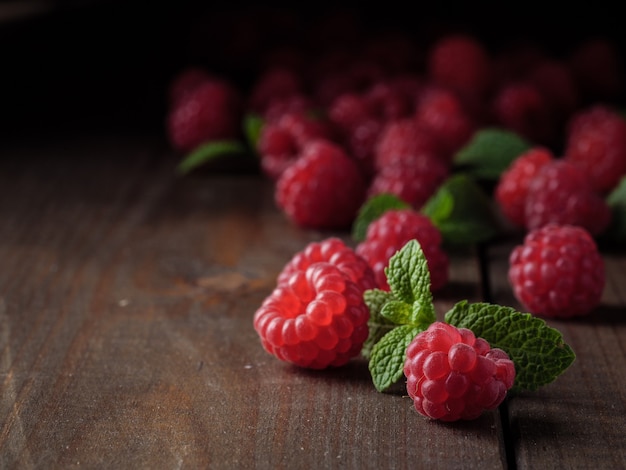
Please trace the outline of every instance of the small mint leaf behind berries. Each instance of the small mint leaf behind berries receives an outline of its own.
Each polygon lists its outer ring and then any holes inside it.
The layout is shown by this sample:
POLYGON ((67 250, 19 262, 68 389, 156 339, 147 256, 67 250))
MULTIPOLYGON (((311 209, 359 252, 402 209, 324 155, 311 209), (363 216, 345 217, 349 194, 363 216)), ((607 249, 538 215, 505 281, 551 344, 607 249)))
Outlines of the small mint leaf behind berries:
POLYGON ((598 237, 598 244, 607 245, 618 247, 623 247, 626 240, 626 176, 621 178, 620 182, 610 193, 607 197, 606 201, 611 211, 611 223, 604 233, 598 237))
POLYGON ((211 161, 236 155, 242 155, 246 153, 247 149, 241 142, 233 140, 220 140, 218 141, 211 141, 200 145, 188 154, 185 157, 177 166, 177 172, 180 174, 186 174, 194 169, 211 161))
POLYGON ((534 391, 541 386, 551 383, 569 367, 575 359, 575 353, 564 341, 561 333, 554 328, 548 326, 545 321, 528 313, 521 313, 512 308, 488 303, 471 303, 461 301, 445 314, 445 321, 459 328, 466 328, 472 331, 476 336, 484 339, 494 348, 499 348, 506 352, 515 364, 516 376, 513 389, 534 391))
POLYGON ((491 239, 503 231, 502 223, 498 219, 493 201, 482 188, 469 174, 459 173, 452 176, 446 180, 424 206, 421 211, 424 215, 428 216, 441 233, 445 242, 456 245, 467 245, 481 242, 491 239))
POLYGON ((531 143, 513 131, 499 128, 486 128, 475 132, 470 141, 455 154, 453 163, 455 167, 481 180, 497 181, 501 174, 517 156, 531 148, 531 143))
POLYGON ((249 147, 252 149, 258 149, 258 143, 265 121, 260 115, 253 113, 249 113, 244 116, 243 123, 243 132, 249 147))
POLYGON ((365 240, 368 226, 373 221, 379 217, 385 212, 390 209, 400 209, 409 208, 410 205, 395 195, 387 193, 383 193, 369 197, 361 207, 353 224, 351 236, 357 242, 361 242, 365 240))

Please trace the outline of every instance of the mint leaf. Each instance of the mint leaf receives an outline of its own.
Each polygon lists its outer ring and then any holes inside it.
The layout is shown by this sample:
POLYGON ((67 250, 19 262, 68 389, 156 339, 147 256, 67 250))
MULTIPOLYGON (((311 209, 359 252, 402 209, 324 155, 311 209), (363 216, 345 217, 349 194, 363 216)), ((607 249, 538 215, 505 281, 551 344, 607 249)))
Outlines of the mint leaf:
POLYGON ((417 301, 425 305, 432 304, 432 295, 430 289, 430 275, 426 258, 418 241, 414 239, 407 243, 395 254, 390 258, 389 263, 385 270, 386 277, 391 290, 396 298, 411 305, 417 301))
POLYGON ((470 141, 456 153, 453 163, 457 168, 461 167, 466 172, 479 179, 492 180, 497 180, 502 172, 506 169, 515 158, 530 148, 532 144, 514 132, 499 128, 486 128, 476 132, 470 141))
POLYGON ((438 227, 445 242, 458 245, 467 245, 482 242, 490 239, 499 234, 503 229, 492 200, 477 182, 469 175, 465 173, 459 173, 453 175, 446 180, 423 206, 421 212, 428 217, 438 227))
POLYGON ((620 244, 626 241, 626 176, 621 179, 619 183, 610 193, 607 197, 606 201, 612 212, 611 224, 604 233, 599 237, 599 241, 611 243, 620 244))
POLYGON ((362 348, 361 353, 366 359, 370 358, 373 346, 387 333, 397 325, 380 314, 386 303, 392 301, 394 298, 392 293, 378 289, 371 289, 364 292, 364 300, 370 312, 370 317, 368 321, 369 335, 362 348))
POLYGON ((415 336, 424 330, 410 325, 403 325, 395 328, 382 337, 382 338, 373 348, 369 364, 369 368, 375 388, 380 392, 384 391, 399 380, 403 375, 404 364, 406 357, 406 349, 415 336))
POLYGON ((224 140, 222 141, 214 141, 205 143, 200 145, 190 153, 181 161, 177 167, 178 174, 185 174, 198 167, 210 161, 230 155, 237 154, 244 154, 246 151, 246 147, 238 141, 224 140))
POLYGON ((430 275, 425 256, 417 240, 412 240, 407 243, 392 257, 386 270, 387 279, 391 289, 389 293, 377 289, 369 290, 364 293, 364 299, 370 310, 370 333, 362 354, 369 359, 369 366, 374 384, 378 391, 383 391, 402 377, 406 347, 419 332, 423 331, 436 319, 436 315, 430 285, 430 275))
POLYGON ((409 208, 410 205, 393 194, 383 193, 369 198, 360 209, 354 222, 352 228, 352 238, 358 242, 365 240, 366 236, 367 228, 369 224, 381 216, 385 211, 392 209, 400 209, 409 208))
POLYGON ((264 119, 260 116, 253 113, 249 113, 244 116, 243 125, 243 131, 249 146, 252 149, 257 150, 258 143, 263 127, 265 123, 264 119))
POLYGON ((445 314, 445 321, 457 327, 463 327, 472 330, 476 336, 488 341, 492 348, 499 348, 505 351, 513 361, 516 369, 515 390, 534 390, 553 381, 569 367, 575 359, 574 351, 564 341, 559 331, 547 325, 545 321, 528 313, 521 313, 512 308, 486 303, 475 303, 471 304, 466 301, 461 301, 445 314))

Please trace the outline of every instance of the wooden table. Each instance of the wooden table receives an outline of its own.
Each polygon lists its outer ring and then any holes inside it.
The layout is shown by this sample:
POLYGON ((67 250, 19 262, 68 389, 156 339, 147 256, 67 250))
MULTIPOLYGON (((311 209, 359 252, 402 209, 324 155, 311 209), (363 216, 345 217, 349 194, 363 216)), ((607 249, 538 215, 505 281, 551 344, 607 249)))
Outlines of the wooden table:
MULTIPOLYGON (((308 243, 332 234, 297 229, 274 207, 271 183, 247 172, 197 172, 181 178, 174 171, 176 160, 161 139, 149 136, 90 135, 73 138, 48 137, 26 143, 2 145, 0 176, 0 411, 0 469, 139 468, 379 469, 383 468, 508 469, 626 468, 626 253, 606 254, 608 280, 601 307, 591 316, 573 321, 552 321, 579 357, 559 379, 535 392, 517 395, 475 421, 446 424, 429 421, 417 414, 402 392, 378 393, 372 385, 366 362, 357 359, 337 370, 310 372, 281 363, 263 351, 252 325, 253 313, 274 286, 275 276, 290 257, 308 243)), ((469 248, 453 254, 450 285, 435 297, 439 316, 459 299, 487 300, 518 307, 506 282, 507 257, 514 241, 506 241, 477 252, 469 248)))

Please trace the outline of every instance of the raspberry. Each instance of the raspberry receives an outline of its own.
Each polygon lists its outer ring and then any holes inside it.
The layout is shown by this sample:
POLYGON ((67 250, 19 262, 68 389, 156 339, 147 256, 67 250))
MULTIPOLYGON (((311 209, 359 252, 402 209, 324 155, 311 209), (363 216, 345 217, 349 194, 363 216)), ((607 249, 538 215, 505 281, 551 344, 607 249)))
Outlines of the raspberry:
POLYGON ((532 313, 540 316, 565 318, 589 314, 599 304, 605 284, 605 275, 603 259, 591 234, 582 227, 567 225, 550 224, 539 229, 531 231, 527 234, 522 244, 515 247, 510 255, 508 277, 516 298, 532 313))
POLYGON ((464 96, 471 96, 484 97, 491 85, 492 73, 491 59, 484 45, 476 38, 466 34, 452 34, 443 37, 433 44, 429 52, 427 64, 429 76, 434 83, 454 90, 464 96))
POLYGON ((451 161, 456 151, 468 142, 476 127, 473 121, 465 111, 461 102, 453 92, 442 89, 431 89, 421 95, 414 115, 418 125, 423 126, 437 141, 440 155, 447 161, 451 161))
POLYGON ((443 287, 448 281, 449 258, 441 247, 442 239, 440 231, 428 217, 414 210, 408 209, 389 210, 369 224, 365 240, 358 244, 355 249, 356 253, 364 258, 373 269, 379 288, 385 290, 390 290, 384 270, 388 265, 390 258, 408 242, 415 239, 420 243, 428 264, 431 280, 431 291, 435 291, 443 287))
POLYGON ((477 418, 486 410, 493 410, 500 405, 513 385, 516 375, 514 363, 502 349, 491 348, 488 342, 481 338, 476 338, 471 330, 464 328, 458 328, 443 322, 434 322, 424 331, 416 336, 407 348, 404 369, 408 394, 413 400, 415 408, 419 413, 429 418, 444 421, 471 420, 477 418))
POLYGON ((296 254, 292 258, 283 268, 281 272, 278 276, 278 284, 283 284, 296 271, 301 270, 305 270, 311 265, 318 262, 328 262, 336 266, 345 274, 363 291, 375 288, 376 284, 374 274, 369 265, 363 258, 356 254, 354 250, 346 245, 342 240, 336 237, 331 237, 319 242, 311 242, 301 251, 296 254))
POLYGON ((529 183, 525 206, 526 229, 532 230, 551 223, 568 224, 581 226, 585 228, 593 235, 601 234, 608 226, 611 220, 611 211, 605 200, 593 191, 587 175, 578 167, 569 161, 558 159, 543 165, 529 183))
POLYGON ((602 195, 611 191, 618 183, 622 176, 626 174, 626 120, 614 110, 604 105, 595 105, 579 112, 571 117, 569 125, 564 154, 564 158, 580 166, 589 177, 593 188, 602 195))
POLYGON ((449 168, 445 163, 429 154, 421 154, 408 157, 404 160, 384 167, 376 173, 368 189, 368 197, 384 193, 394 194, 417 210, 421 209, 425 202, 433 195, 449 174, 449 168))
POLYGON ((328 123, 322 120, 313 118, 302 112, 287 112, 276 121, 267 122, 263 127, 257 145, 257 150, 260 156, 261 170, 273 180, 277 180, 287 167, 291 165, 299 156, 303 148, 308 142, 322 138, 329 138, 331 133, 328 123))
POLYGON ((344 365, 352 358, 358 355, 369 333, 368 325, 369 311, 363 300, 362 291, 345 273, 336 266, 327 262, 315 262, 305 269, 292 271, 289 276, 285 276, 282 281, 264 301, 254 315, 253 325, 260 338, 264 349, 281 360, 306 368, 319 369, 344 365))
POLYGON ((547 101, 535 86, 527 81, 517 81, 508 83, 499 88, 492 100, 493 114, 497 123, 537 144, 550 144, 555 137, 556 131, 554 120, 547 101))
POLYGON ((438 156, 438 145, 435 137, 422 126, 418 125, 413 118, 405 118, 397 120, 393 120, 386 123, 381 131, 378 141, 374 150, 374 164, 376 169, 380 170, 399 161, 410 159, 412 156, 426 153, 434 156, 438 156))
POLYGON ((549 149, 542 147, 534 147, 517 157, 501 175, 494 192, 495 199, 503 215, 513 224, 519 227, 526 227, 525 208, 529 185, 531 180, 542 166, 554 160, 554 156, 549 149))
POLYGON ((170 141, 175 149, 185 152, 192 150, 202 143, 215 140, 236 138, 239 134, 242 111, 242 103, 240 93, 231 85, 222 79, 211 79, 203 82, 181 97, 179 101, 174 104, 167 117, 167 128, 170 141))
POLYGON ((277 204, 293 222, 302 227, 325 229, 339 229, 349 227, 354 220, 359 209, 364 201, 366 190, 366 183, 356 162, 347 155, 341 147, 327 140, 316 140, 306 144, 299 159, 286 169, 276 183, 275 198, 277 204))

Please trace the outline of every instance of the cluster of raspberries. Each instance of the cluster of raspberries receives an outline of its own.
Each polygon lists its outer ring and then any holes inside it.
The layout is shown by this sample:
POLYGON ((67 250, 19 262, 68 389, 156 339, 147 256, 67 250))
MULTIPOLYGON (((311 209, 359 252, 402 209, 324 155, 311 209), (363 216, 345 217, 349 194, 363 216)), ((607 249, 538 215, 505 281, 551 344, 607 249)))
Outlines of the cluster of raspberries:
MULTIPOLYGON (((590 39, 573 46, 568 55, 557 57, 542 49, 519 46, 491 50, 476 36, 465 33, 441 33, 421 42, 408 33, 396 32, 392 34, 372 34, 357 45, 315 43, 315 48, 278 45, 263 52, 254 78, 243 88, 197 65, 183 70, 171 81, 166 128, 172 147, 186 154, 207 140, 241 139, 243 116, 256 114, 264 123, 254 149, 264 175, 274 182, 276 204, 297 226, 319 229, 343 229, 351 225, 359 208, 368 197, 382 193, 395 194, 418 211, 452 171, 453 156, 481 127, 496 126, 510 129, 538 145, 553 148, 561 143, 566 127, 569 131, 568 159, 593 176, 593 188, 605 191, 626 168, 621 152, 626 136, 621 127, 606 122, 605 116, 585 117, 581 123, 570 123, 570 118, 596 99, 610 99, 621 91, 617 50, 608 39, 590 39)), ((538 200, 525 218, 532 224, 542 224, 546 214, 537 214, 538 200)), ((343 32, 349 29, 345 18, 341 17, 343 32)))

